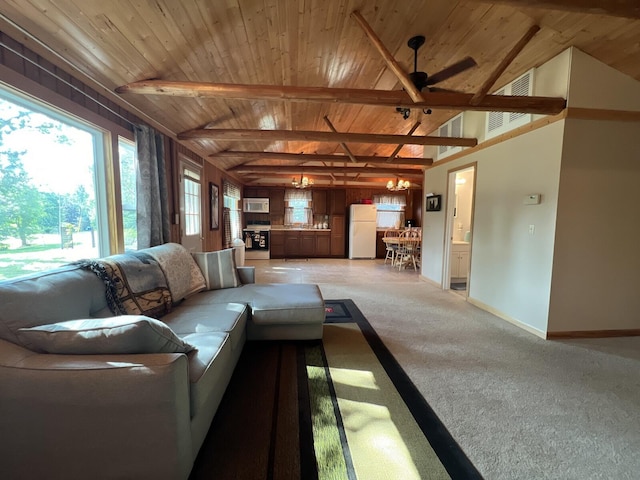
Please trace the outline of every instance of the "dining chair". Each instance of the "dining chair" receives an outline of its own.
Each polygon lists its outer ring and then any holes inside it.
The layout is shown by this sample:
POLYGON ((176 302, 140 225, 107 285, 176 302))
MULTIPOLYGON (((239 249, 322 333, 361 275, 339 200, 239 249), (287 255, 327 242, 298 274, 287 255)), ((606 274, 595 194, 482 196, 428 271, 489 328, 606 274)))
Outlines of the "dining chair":
POLYGON ((412 264, 415 271, 417 271, 420 261, 420 253, 421 235, 420 231, 410 230, 404 230, 399 237, 399 244, 396 256, 396 264, 399 270, 407 267, 407 265, 412 264))
MULTIPOLYGON (((386 252, 384 262, 386 265, 387 260, 391 260, 392 267, 395 263, 396 255, 398 248, 398 243, 385 242, 385 248, 386 252)), ((383 238, 399 237, 400 233, 400 230, 394 229, 389 229, 384 232, 383 238)))

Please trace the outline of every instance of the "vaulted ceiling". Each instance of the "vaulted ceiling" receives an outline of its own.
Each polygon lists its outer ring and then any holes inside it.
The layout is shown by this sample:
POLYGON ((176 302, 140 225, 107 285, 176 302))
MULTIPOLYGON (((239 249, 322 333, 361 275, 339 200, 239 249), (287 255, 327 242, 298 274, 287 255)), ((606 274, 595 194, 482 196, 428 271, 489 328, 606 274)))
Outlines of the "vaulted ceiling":
MULTIPOLYGON (((486 94, 573 45, 627 75, 640 80, 640 7, 637 0, 602 1, 584 0, 506 0, 497 2, 434 0, 374 0, 368 1, 332 0, 293 1, 275 0, 148 0, 4 0, 0 5, 0 28, 22 41, 58 66, 89 81, 165 133, 176 138, 214 164, 253 184, 287 184, 293 175, 308 171, 317 184, 383 184, 393 175, 402 175, 419 184, 424 164, 423 145, 444 142, 432 136, 439 126, 459 111, 469 109, 531 111, 556 114, 563 106, 557 99, 531 99, 498 103, 486 94), (405 75, 413 71, 414 52, 407 44, 410 37, 423 34, 427 40, 417 53, 418 69, 431 75, 470 56, 478 64, 438 83, 437 87, 463 93, 413 90, 405 75), (395 108, 399 106, 410 109, 406 120, 395 108)), ((476 139, 463 139, 464 145, 473 145, 476 139)))

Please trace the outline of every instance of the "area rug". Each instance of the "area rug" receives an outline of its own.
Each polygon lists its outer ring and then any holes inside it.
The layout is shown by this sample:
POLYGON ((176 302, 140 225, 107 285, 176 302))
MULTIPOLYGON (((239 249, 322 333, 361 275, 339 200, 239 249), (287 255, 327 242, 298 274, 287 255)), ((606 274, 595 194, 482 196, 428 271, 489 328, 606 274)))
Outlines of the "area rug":
POLYGON ((309 401, 303 400, 300 406, 303 416, 305 405, 309 405, 312 442, 314 449, 318 479, 372 480, 379 479, 477 479, 481 476, 390 353, 369 323, 351 300, 325 300, 326 316, 323 343, 305 347, 306 376, 308 380, 309 401))

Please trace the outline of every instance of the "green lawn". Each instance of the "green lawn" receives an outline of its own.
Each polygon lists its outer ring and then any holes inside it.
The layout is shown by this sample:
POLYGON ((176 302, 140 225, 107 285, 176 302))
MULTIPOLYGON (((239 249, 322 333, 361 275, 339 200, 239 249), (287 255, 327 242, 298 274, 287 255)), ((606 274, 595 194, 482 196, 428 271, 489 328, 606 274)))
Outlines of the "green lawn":
POLYGON ((57 267, 70 262, 69 250, 64 250, 60 248, 60 243, 54 244, 36 245, 0 251, 0 280, 6 279, 28 274, 39 271, 57 267))

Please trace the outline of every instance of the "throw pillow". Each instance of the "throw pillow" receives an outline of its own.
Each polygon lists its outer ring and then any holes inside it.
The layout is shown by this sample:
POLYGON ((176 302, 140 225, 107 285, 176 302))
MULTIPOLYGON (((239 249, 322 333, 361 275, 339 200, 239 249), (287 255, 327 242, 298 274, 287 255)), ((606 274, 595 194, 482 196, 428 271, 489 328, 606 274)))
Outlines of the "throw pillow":
POLYGON ((169 243, 153 247, 143 250, 156 260, 164 272, 173 302, 176 303, 188 296, 203 290, 207 287, 201 271, 196 264, 190 253, 184 246, 174 243, 169 243))
POLYGON ((133 354, 156 353, 184 353, 194 350, 193 346, 183 341, 163 322, 143 315, 124 315, 115 317, 73 320, 27 328, 18 329, 18 336, 26 347, 37 352, 57 354, 133 354))
POLYGON ((208 291, 212 290, 239 287, 241 283, 236 267, 235 254, 234 249, 231 248, 212 252, 197 252, 192 254, 195 261, 204 275, 208 291))

